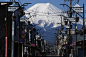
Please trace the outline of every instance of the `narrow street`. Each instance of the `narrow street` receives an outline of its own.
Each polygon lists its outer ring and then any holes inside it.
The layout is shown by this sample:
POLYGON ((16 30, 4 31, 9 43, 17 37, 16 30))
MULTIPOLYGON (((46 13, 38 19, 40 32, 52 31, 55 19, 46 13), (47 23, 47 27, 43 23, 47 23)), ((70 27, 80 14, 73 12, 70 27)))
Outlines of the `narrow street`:
POLYGON ((47 56, 60 56, 58 55, 54 52, 50 52, 52 53, 47 53, 46 57, 47 56))
POLYGON ((49 57, 53 56, 51 57, 86 57, 86 0, 0 0, 0 57, 33 57, 40 56, 38 57, 44 56, 49 57))

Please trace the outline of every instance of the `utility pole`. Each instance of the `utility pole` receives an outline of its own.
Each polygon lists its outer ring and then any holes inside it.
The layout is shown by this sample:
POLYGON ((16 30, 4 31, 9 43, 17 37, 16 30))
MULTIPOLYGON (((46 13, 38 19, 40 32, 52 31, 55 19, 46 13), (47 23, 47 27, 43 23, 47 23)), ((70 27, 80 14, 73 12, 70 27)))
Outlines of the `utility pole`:
MULTIPOLYGON (((68 45, 70 45, 71 41, 71 36, 70 32, 71 26, 71 22, 69 20, 69 26, 70 26, 69 30, 69 34, 68 45)), ((71 9, 72 5, 72 1, 74 0, 63 0, 66 1, 70 1, 70 13, 71 11, 72 7, 71 9)), ((69 51, 68 53, 69 50, 70 52, 70 47, 68 47, 67 46, 68 50, 67 53, 68 52, 67 56, 68 57, 69 57, 69 51)), ((70 18, 73 16, 69 17, 70 18)))
POLYGON ((85 40, 84 29, 85 22, 84 21, 84 3, 83 6, 83 57, 85 57, 85 50, 84 52, 85 48, 85 40))
POLYGON ((19 24, 17 25, 18 31, 18 57, 19 57, 19 24))
MULTIPOLYGON (((75 44, 76 42, 75 49, 75 57, 77 57, 77 36, 76 29, 77 31, 76 25, 76 21, 75 24, 75 44)), ((76 14, 76 16, 77 16, 77 15, 76 14)))
MULTIPOLYGON (((68 42, 69 46, 71 42, 71 36, 70 32, 71 26, 71 22, 69 20, 69 27, 70 25, 69 32, 69 44, 68 42)), ((74 0, 70 0, 70 13, 71 11, 72 7, 71 9, 72 5, 72 1, 74 0)), ((69 48, 69 52, 68 53, 70 52, 70 46, 69 48)), ((73 16, 69 17, 70 18, 73 16)), ((69 57, 69 53, 68 56, 69 57)))

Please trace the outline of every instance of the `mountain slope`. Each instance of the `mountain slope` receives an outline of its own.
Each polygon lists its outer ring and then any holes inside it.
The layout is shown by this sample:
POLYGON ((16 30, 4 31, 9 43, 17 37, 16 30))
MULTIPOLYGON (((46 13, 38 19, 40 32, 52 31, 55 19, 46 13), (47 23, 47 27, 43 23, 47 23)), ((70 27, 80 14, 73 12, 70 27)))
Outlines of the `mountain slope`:
MULTIPOLYGON (((31 14, 29 15, 29 14, 24 15, 27 17, 31 17, 29 16, 31 15, 32 16, 33 15, 37 15, 35 16, 30 18, 29 21, 31 21, 32 24, 40 24, 35 26, 37 30, 38 29, 39 29, 38 33, 39 31, 39 35, 40 33, 44 39, 48 41, 51 46, 54 44, 55 38, 55 33, 57 33, 57 31, 55 29, 59 26, 61 26, 61 24, 57 24, 57 23, 61 23, 61 16, 57 16, 60 15, 61 15, 61 14, 66 16, 68 14, 63 13, 65 14, 61 13, 63 11, 53 5, 49 3, 40 3, 36 4, 28 9, 24 11, 26 12, 24 13, 29 13, 31 14)), ((62 18, 62 24, 64 24, 63 17, 62 18)), ((82 20, 79 21, 81 22, 77 22, 80 24, 82 23, 82 20)))

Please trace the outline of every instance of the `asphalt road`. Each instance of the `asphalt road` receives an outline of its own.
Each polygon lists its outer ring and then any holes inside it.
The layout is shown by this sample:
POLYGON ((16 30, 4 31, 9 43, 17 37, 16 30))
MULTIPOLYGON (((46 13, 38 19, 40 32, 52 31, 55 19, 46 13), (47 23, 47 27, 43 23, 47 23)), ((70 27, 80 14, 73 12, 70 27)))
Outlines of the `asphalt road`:
POLYGON ((52 53, 47 53, 46 57, 47 56, 54 56, 57 57, 55 56, 59 57, 61 56, 59 56, 54 52, 50 52, 52 53))

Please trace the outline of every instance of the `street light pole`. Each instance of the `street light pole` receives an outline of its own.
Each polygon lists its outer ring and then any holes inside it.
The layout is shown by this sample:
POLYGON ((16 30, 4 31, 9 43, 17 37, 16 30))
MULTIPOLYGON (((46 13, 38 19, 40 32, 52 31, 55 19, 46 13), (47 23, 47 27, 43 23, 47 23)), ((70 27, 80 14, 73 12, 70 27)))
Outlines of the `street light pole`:
MULTIPOLYGON (((71 26, 70 27, 71 23, 69 20, 69 27, 70 25, 69 32, 69 39, 68 43, 70 46, 71 41, 71 36, 70 32, 71 26)), ((72 0, 70 0, 70 12, 71 10, 72 4, 72 0)), ((69 53, 68 51, 68 57, 69 57, 69 53)), ((70 51, 70 47, 69 48, 69 52, 70 51)), ((71 17, 70 16, 70 18, 71 18, 71 17)))

